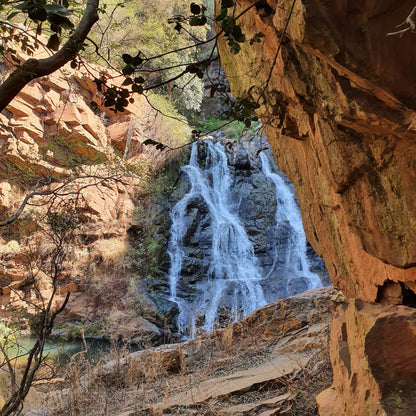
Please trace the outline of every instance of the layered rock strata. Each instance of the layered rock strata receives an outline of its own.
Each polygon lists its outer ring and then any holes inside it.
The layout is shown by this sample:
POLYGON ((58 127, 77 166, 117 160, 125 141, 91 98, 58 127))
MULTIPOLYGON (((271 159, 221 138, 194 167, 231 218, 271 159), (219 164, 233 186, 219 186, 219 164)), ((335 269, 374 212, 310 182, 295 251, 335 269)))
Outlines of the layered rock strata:
POLYGON ((333 2, 264 0, 250 8, 251 1, 238 0, 235 15, 249 8, 238 20, 248 41, 260 32, 264 35, 261 43, 244 43, 239 54, 232 57, 226 42, 219 42, 221 59, 235 96, 250 95, 262 105, 258 110, 278 165, 294 183, 301 208, 307 237, 317 253, 323 256, 331 278, 352 303, 347 310, 340 310, 331 335, 331 350, 334 373, 334 388, 327 393, 331 400, 321 403, 321 415, 376 415, 415 414, 416 408, 408 388, 396 387, 414 383, 413 353, 396 345, 399 334, 405 344, 413 342, 415 317, 410 307, 415 305, 416 281, 416 199, 414 191, 416 183, 416 121, 415 112, 416 84, 412 73, 416 63, 412 48, 413 40, 409 32, 399 36, 385 36, 405 20, 414 6, 414 2, 370 1, 333 2))
MULTIPOLYGON (((225 42, 220 44, 221 59, 235 96, 239 97, 249 90, 261 105, 258 111, 279 166, 294 183, 303 214, 306 234, 316 252, 323 256, 332 279, 348 296, 374 301, 386 281, 401 282, 404 288, 414 289, 416 280, 416 215, 414 186, 416 182, 416 153, 413 146, 416 135, 416 118, 412 107, 416 85, 409 71, 414 65, 414 57, 411 53, 411 36, 385 37, 388 30, 403 21, 412 8, 412 2, 404 2, 397 6, 387 2, 353 2, 347 6, 339 1, 326 6, 317 1, 296 1, 286 32, 282 33, 292 3, 269 0, 252 7, 238 20, 248 40, 261 31, 264 35, 262 43, 251 46, 246 41, 238 55, 232 57, 225 42), (280 52, 275 55, 281 42, 280 52)), ((250 5, 250 1, 237 1, 237 14, 250 5)))
MULTIPOLYGON (((114 335, 129 339, 138 337, 142 334, 161 336, 159 330, 153 323, 163 326, 165 321, 155 310, 154 305, 143 296, 139 306, 131 306, 138 301, 138 292, 128 296, 132 246, 128 233, 129 228, 137 228, 142 219, 135 215, 142 193, 146 193, 146 181, 152 168, 167 159, 153 146, 144 146, 143 142, 149 137, 173 146, 185 143, 189 129, 182 124, 168 125, 141 95, 122 112, 115 113, 101 105, 100 95, 93 77, 112 76, 109 72, 97 66, 75 69, 67 65, 54 74, 31 81, 0 115, 0 220, 13 216, 26 195, 36 189, 41 195, 32 198, 16 222, 0 230, 0 304, 2 308, 1 319, 14 319, 13 308, 22 308, 30 313, 36 312, 36 303, 48 300, 52 293, 51 278, 40 260, 53 248, 53 244, 42 231, 42 219, 49 210, 75 211, 79 223, 68 248, 68 259, 59 281, 59 288, 55 298, 59 304, 68 292, 72 293, 69 303, 61 319, 97 327, 97 319, 114 335), (44 195, 55 189, 60 189, 59 195, 44 195), (132 308, 140 311, 140 318, 132 308)), ((27 59, 23 52, 17 52, 21 58, 27 59)), ((11 70, 3 65, 2 72, 11 70)), ((142 212, 146 204, 142 200, 142 212)))
POLYGON ((331 374, 326 347, 329 327, 334 305, 331 299, 335 292, 332 287, 308 291, 265 306, 253 312, 242 321, 234 323, 225 328, 206 333, 184 343, 165 345, 133 353, 100 367, 83 378, 81 382, 73 384, 66 390, 52 393, 48 399, 46 413, 52 415, 63 414, 71 405, 72 397, 85 398, 85 413, 95 405, 97 398, 109 394, 112 398, 116 393, 120 400, 108 402, 113 414, 120 416, 177 414, 186 415, 204 414, 236 416, 249 415, 311 415, 316 413, 315 394, 330 382, 331 374))

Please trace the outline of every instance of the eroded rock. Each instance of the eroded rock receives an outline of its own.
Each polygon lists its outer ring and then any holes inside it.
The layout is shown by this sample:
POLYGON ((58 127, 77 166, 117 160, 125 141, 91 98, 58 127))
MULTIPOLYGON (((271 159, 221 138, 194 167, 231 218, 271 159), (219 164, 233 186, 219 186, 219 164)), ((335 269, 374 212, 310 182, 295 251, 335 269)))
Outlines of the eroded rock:
POLYGON ((371 415, 408 416, 416 414, 416 400, 413 394, 416 388, 416 356, 415 352, 416 334, 416 310, 405 306, 385 306, 356 300, 345 307, 338 309, 338 315, 332 323, 330 347, 330 352, 334 373, 333 386, 318 397, 321 416, 341 415, 371 415))
MULTIPOLYGON (((221 60, 236 98, 249 91, 261 105, 258 111, 279 167, 294 183, 302 212, 306 235, 315 251, 324 258, 330 277, 352 303, 344 314, 334 322, 331 338, 332 361, 334 370, 334 388, 325 392, 320 399, 321 415, 409 415, 415 413, 413 394, 404 384, 414 387, 413 353, 409 353, 407 345, 413 345, 415 312, 399 304, 414 306, 416 289, 416 193, 415 111, 416 83, 408 70, 416 65, 411 34, 385 36, 409 16, 415 4, 410 1, 397 2, 383 1, 285 1, 269 0, 250 8, 238 21, 248 40, 260 32, 264 34, 261 44, 243 44, 240 54, 232 56, 225 42, 219 42, 221 60), (376 301, 389 306, 371 305, 362 301, 376 301), (408 340, 402 348, 400 338, 408 340), (285 30, 292 5, 293 12, 285 30)), ((250 6, 249 0, 239 0, 236 15, 250 6)))
MULTIPOLYGON (((414 6, 409 0, 395 6, 386 1, 374 3, 354 1, 347 6, 338 1, 323 5, 320 1, 296 2, 280 52, 271 71, 277 48, 292 2, 267 1, 271 13, 264 17, 260 8, 253 7, 238 20, 248 40, 260 31, 265 35, 261 44, 243 44, 240 54, 231 56, 225 41, 219 44, 222 63, 236 98, 250 89, 255 100, 267 81, 269 86, 260 99, 258 114, 265 125, 265 131, 279 166, 294 183, 302 211, 306 234, 316 252, 324 257, 330 276, 349 298, 360 298, 370 301, 376 300, 378 288, 386 281, 416 282, 415 206, 416 156, 413 145, 416 135, 413 106, 416 84, 405 68, 414 67, 410 35, 399 37, 385 37, 388 30, 404 20, 414 6)), ((248 0, 237 2, 237 13, 250 5, 248 0)))

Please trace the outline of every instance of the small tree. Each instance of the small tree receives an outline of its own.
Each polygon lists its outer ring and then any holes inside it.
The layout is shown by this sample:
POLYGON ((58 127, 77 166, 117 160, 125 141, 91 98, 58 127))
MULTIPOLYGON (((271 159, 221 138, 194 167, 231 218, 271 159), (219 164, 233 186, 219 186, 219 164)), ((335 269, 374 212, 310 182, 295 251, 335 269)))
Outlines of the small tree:
POLYGON ((19 347, 19 342, 15 332, 4 327, 0 337, 0 347, 1 355, 0 368, 6 371, 10 386, 10 393, 0 411, 1 416, 19 414, 23 406, 24 400, 34 382, 38 380, 38 371, 48 358, 44 355, 45 344, 53 328, 56 317, 64 310, 69 299, 69 292, 65 297, 62 303, 57 304, 56 297, 60 279, 62 275, 68 254, 68 242, 72 237, 74 231, 77 227, 78 222, 74 213, 70 211, 59 209, 47 214, 42 234, 43 244, 49 244, 48 248, 45 253, 39 254, 39 247, 28 246, 24 254, 27 273, 26 283, 29 289, 27 298, 16 291, 13 292, 20 300, 32 307, 33 312, 29 320, 30 324, 31 334, 36 340, 33 346, 28 352, 19 347), (45 293, 40 286, 40 278, 41 274, 43 279, 47 277, 50 290, 45 293), (17 360, 25 359, 22 372, 17 370, 17 360), (13 345, 18 348, 9 349, 10 345, 13 345), (34 293, 34 297, 28 295, 34 293))

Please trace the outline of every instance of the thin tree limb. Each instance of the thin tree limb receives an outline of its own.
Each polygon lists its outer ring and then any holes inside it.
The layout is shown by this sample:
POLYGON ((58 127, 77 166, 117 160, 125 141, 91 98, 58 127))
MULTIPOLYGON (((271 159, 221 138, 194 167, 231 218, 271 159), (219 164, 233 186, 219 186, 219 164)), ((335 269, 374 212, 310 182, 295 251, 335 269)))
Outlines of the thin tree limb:
POLYGON ((80 21, 77 28, 60 50, 50 57, 42 59, 36 59, 32 58, 27 60, 20 66, 16 68, 0 86, 0 112, 4 109, 19 92, 32 80, 39 77, 51 74, 73 59, 77 54, 81 45, 82 45, 95 22, 99 19, 97 9, 99 4, 99 0, 88 0, 83 16, 80 21))

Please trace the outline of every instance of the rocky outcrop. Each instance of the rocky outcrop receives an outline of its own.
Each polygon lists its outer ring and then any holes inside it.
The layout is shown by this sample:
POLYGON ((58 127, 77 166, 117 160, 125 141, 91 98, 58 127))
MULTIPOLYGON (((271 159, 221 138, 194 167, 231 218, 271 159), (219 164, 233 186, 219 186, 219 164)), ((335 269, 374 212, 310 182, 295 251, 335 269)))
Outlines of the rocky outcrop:
MULTIPOLYGON (((305 230, 310 242, 318 254, 323 256, 331 278, 351 302, 350 307, 334 323, 331 352, 334 369, 334 386, 321 401, 321 415, 413 414, 416 410, 415 404, 408 390, 394 387, 414 383, 413 362, 406 348, 394 347, 398 333, 412 343, 415 318, 412 309, 404 306, 387 306, 403 304, 414 307, 416 275, 416 202, 414 190, 416 182, 416 153, 413 148, 416 137, 416 116, 415 112, 416 84, 411 72, 415 67, 415 57, 412 51, 413 38, 408 32, 401 37, 385 35, 406 19, 414 6, 414 2, 368 1, 334 2, 266 0, 258 3, 238 19, 248 41, 258 32, 263 32, 262 44, 245 42, 239 55, 231 56, 225 41, 219 44, 222 63, 236 97, 248 92, 262 105, 258 110, 278 165, 294 183, 303 215, 305 230), (380 305, 371 305, 362 301, 378 301, 380 305)), ((236 15, 250 6, 249 0, 238 0, 236 15)))
MULTIPOLYGON (((220 44, 222 63, 229 78, 234 95, 238 97, 250 88, 254 96, 262 105, 258 111, 279 166, 294 183, 304 217, 305 229, 310 242, 319 255, 323 256, 332 279, 348 296, 374 301, 385 281, 397 281, 409 289, 416 280, 415 209, 416 157, 412 146, 416 136, 415 114, 412 107, 416 85, 408 70, 414 66, 414 57, 411 53, 411 36, 386 37, 386 32, 404 20, 414 5, 408 0, 398 6, 386 1, 376 3, 355 1, 347 6, 339 2, 323 5, 319 1, 303 2, 297 1, 274 66, 273 62, 292 2, 270 0, 253 7, 239 19, 247 38, 251 39, 255 33, 261 32, 265 35, 262 44, 251 46, 246 42, 238 55, 231 57, 227 45, 220 44), (261 98, 258 93, 267 85, 261 98)), ((238 11, 243 10, 251 3, 239 0, 238 11)))
POLYGON ((319 395, 318 402, 322 415, 370 415, 409 416, 414 415, 416 407, 414 392, 416 387, 416 358, 414 347, 416 340, 416 310, 405 306, 384 306, 356 300, 347 306, 342 307, 332 324, 330 348, 334 382, 333 387, 319 395))
POLYGON ((226 118, 230 107, 230 103, 233 98, 231 93, 229 84, 219 60, 210 63, 212 64, 207 69, 203 79, 204 85, 204 95, 202 105, 203 111, 201 115, 202 118, 211 117, 226 118), (225 102, 228 98, 229 102, 225 102))
MULTIPOLYGON (((68 65, 52 75, 31 81, 0 115, 0 220, 6 219, 14 214, 26 195, 35 189, 40 195, 32 198, 16 222, 0 230, 0 303, 2 307, 1 319, 14 319, 13 308, 22 308, 30 313, 36 312, 35 304, 49 299, 52 293, 51 277, 43 263, 54 244, 44 232, 46 212, 74 212, 79 223, 68 246, 67 261, 59 280, 59 287, 55 298, 57 303, 61 303, 68 291, 72 295, 59 323, 71 321, 83 325, 105 328, 108 336, 139 340, 141 332, 147 340, 162 335, 154 324, 165 326, 164 318, 156 312, 153 304, 131 284, 134 239, 127 233, 133 223, 142 220, 135 215, 138 205, 142 204, 141 211, 146 212, 139 189, 146 193, 146 182, 153 168, 166 161, 166 156, 152 146, 143 146, 143 142, 149 138, 175 146, 186 142, 188 129, 175 121, 165 122, 141 95, 122 112, 116 113, 101 105, 99 92, 94 79, 111 73, 93 64, 87 68, 73 69, 68 65), (57 189, 57 194, 46 194, 57 189)), ((24 52, 17 52, 25 59, 24 52)), ((2 66, 3 72, 10 69, 2 66)))
POLYGON ((204 414, 238 416, 247 415, 285 415, 310 416, 316 413, 315 395, 330 382, 331 375, 326 347, 330 320, 335 306, 331 300, 335 292, 332 287, 310 291, 270 304, 248 315, 243 321, 234 323, 225 328, 205 334, 183 343, 167 345, 136 352, 98 368, 79 383, 74 384, 60 394, 52 393, 47 402, 49 408, 44 411, 49 415, 63 414, 73 398, 90 410, 96 398, 113 397, 117 392, 117 386, 121 388, 118 401, 110 400, 108 406, 112 413, 120 416, 176 414, 187 415, 204 414), (132 391, 130 398, 126 391, 132 391))

